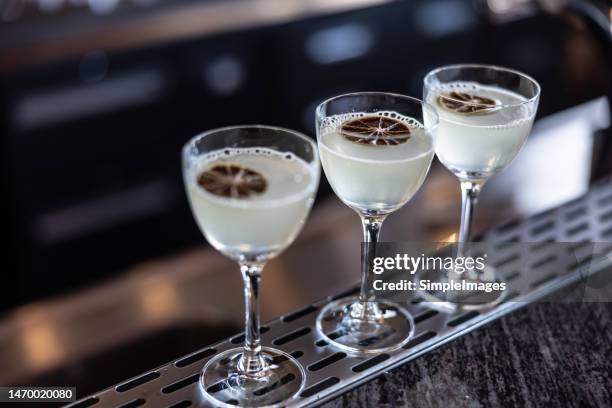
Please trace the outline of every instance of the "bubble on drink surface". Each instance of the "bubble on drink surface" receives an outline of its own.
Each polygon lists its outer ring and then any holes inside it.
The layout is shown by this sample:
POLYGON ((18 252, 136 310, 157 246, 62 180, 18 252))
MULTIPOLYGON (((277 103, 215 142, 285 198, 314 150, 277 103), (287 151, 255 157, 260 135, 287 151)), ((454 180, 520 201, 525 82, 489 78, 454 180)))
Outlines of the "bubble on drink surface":
POLYGON ((414 118, 406 116, 394 111, 379 111, 374 113, 362 112, 353 112, 329 116, 326 117, 321 120, 320 129, 324 133, 335 132, 345 123, 351 120, 376 115, 388 115, 394 119, 404 123, 408 127, 412 129, 422 129, 424 128, 423 124, 414 118))
POLYGON ((215 151, 204 154, 200 157, 200 160, 207 161, 211 161, 217 159, 227 159, 233 156, 238 155, 249 155, 262 156, 279 155, 284 154, 273 149, 263 148, 227 148, 220 151, 215 151))
POLYGON ((366 112, 355 112, 330 116, 323 119, 320 126, 321 133, 339 132, 346 140, 367 146, 395 146, 404 143, 410 139, 411 134, 424 128, 423 124, 414 118, 402 115, 398 112, 385 110, 370 113, 366 112))
POLYGON ((310 196, 305 202, 305 207, 310 208, 314 204, 315 198, 316 197, 310 196))
POLYGON ((454 81, 456 82, 442 83, 438 84, 434 89, 439 92, 445 91, 462 90, 469 90, 477 92, 482 89, 479 83, 475 82, 467 81, 454 81))

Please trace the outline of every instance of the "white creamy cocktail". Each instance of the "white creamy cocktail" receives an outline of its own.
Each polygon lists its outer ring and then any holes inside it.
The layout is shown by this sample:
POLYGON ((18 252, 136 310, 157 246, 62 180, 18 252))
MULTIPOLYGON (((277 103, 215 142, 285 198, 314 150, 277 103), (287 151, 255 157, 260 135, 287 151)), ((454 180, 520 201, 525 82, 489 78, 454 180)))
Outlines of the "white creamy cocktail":
POLYGON ((377 114, 355 113, 326 117, 319 129, 319 149, 322 164, 329 182, 337 196, 349 206, 356 209, 383 213, 390 212, 404 205, 418 191, 426 176, 434 154, 432 137, 417 120, 403 116, 393 112, 378 112, 377 114))
POLYGON ((251 257, 272 257, 287 247, 299 232, 308 214, 318 182, 318 170, 293 154, 277 152, 266 148, 233 148, 214 151, 199 157, 187 176, 187 189, 194 216, 207 239, 216 249, 234 259, 244 256, 251 257))
POLYGON ((517 93, 497 87, 483 85, 473 82, 452 82, 443 84, 431 90, 427 97, 428 102, 437 108, 440 120, 435 146, 436 153, 441 162, 454 173, 461 177, 470 178, 487 178, 503 169, 515 158, 531 130, 535 112, 523 103, 528 99, 517 93))

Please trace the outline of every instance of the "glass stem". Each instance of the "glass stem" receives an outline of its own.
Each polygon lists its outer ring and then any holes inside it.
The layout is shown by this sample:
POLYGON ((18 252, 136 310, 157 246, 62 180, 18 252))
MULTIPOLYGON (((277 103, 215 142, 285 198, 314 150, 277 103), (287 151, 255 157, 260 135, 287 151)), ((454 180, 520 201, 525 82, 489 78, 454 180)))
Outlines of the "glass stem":
POLYGON ((240 268, 244 283, 245 307, 245 337, 244 350, 238 364, 238 369, 240 373, 248 376, 256 376, 264 371, 268 365, 263 357, 261 353, 261 343, 259 325, 259 295, 261 275, 264 265, 263 263, 247 262, 240 262, 240 268))
POLYGON ((362 307, 362 313, 367 313, 374 305, 368 304, 374 300, 373 280, 374 276, 372 269, 373 261, 376 256, 376 247, 379 238, 380 232, 385 216, 379 216, 361 215, 362 226, 363 230, 363 243, 361 264, 362 268, 361 287, 359 299, 362 307))
POLYGON ((482 187, 484 183, 483 181, 473 181, 461 180, 462 206, 460 226, 459 237, 457 244, 457 257, 463 257, 465 252, 466 246, 469 242, 471 237, 473 216, 474 211, 482 187))
POLYGON ((482 181, 467 181, 463 180, 461 183, 461 226, 459 229, 459 242, 470 242, 470 238, 472 234, 472 221, 474 213, 474 208, 478 199, 483 183, 482 181))

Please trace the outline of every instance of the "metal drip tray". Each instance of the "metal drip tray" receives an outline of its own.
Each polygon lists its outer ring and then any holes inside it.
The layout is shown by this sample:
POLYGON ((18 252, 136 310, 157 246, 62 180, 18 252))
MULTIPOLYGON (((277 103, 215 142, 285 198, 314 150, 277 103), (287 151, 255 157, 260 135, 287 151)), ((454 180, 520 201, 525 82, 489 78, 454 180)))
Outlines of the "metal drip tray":
MULTIPOLYGON (((535 300, 547 297, 588 277, 612 267, 610 238, 612 238, 612 183, 607 180, 596 185, 584 196, 560 207, 523 220, 507 223, 491 230, 482 239, 504 250, 497 253, 504 255, 497 263, 509 284, 509 292, 504 302, 490 309, 450 314, 434 310, 417 299, 404 304, 414 317, 416 329, 413 339, 398 351, 371 356, 353 356, 333 348, 320 338, 314 326, 318 311, 330 301, 355 293, 354 289, 311 305, 267 323, 262 329, 263 345, 279 348, 293 355, 306 369, 306 384, 298 399, 288 406, 300 407, 318 405, 399 365, 404 364, 450 341, 535 300), (554 242, 569 242, 574 255, 563 258, 546 255, 547 244, 554 242), (516 242, 532 242, 530 250, 537 261, 520 268, 515 265, 524 255, 516 252, 516 242), (592 243, 598 243, 598 252, 591 251, 592 243)), ((243 335, 237 335, 76 402, 69 407, 136 407, 140 406, 163 407, 213 406, 203 399, 198 381, 202 367, 211 356, 242 344, 243 335)))

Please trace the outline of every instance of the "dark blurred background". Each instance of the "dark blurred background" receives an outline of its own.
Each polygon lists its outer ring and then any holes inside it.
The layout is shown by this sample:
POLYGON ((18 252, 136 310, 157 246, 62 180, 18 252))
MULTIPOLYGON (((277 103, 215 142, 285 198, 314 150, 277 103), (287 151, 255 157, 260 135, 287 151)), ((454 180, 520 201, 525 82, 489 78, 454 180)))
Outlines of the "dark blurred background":
MULTIPOLYGON (((363 90, 389 91, 421 96, 423 76, 433 67, 456 62, 478 62, 508 66, 525 72, 539 80, 543 90, 538 115, 542 118, 611 94, 612 56, 610 37, 610 5, 607 1, 517 0, 139 0, 0 0, 0 131, 2 147, 1 197, 8 243, 3 264, 0 307, 11 322, 16 307, 27 311, 28 302, 55 299, 122 277, 130 267, 202 246, 203 238, 194 223, 183 192, 179 155, 182 144, 196 133, 209 128, 233 124, 259 123, 286 126, 314 135, 314 108, 321 100, 339 93, 363 90)), ((588 162, 589 182, 610 173, 609 130, 596 129, 588 162)), ((197 331, 191 327, 187 332, 167 332, 158 338, 171 345, 197 331)), ((230 325, 211 335, 199 333, 210 342, 240 326, 230 325)), ((331 192, 323 177, 318 202, 323 202, 331 192)), ((45 331, 34 336, 36 344, 49 344, 45 331)), ((89 384, 92 389, 106 384, 114 378, 89 384)), ((432 200, 446 198, 443 186, 432 200)), ((184 347, 194 347, 203 342, 202 337, 184 347)), ((160 363, 178 352, 157 357, 160 363)), ((143 358, 143 369, 153 362, 143 358)))

